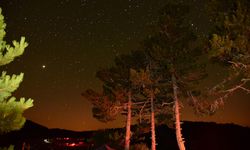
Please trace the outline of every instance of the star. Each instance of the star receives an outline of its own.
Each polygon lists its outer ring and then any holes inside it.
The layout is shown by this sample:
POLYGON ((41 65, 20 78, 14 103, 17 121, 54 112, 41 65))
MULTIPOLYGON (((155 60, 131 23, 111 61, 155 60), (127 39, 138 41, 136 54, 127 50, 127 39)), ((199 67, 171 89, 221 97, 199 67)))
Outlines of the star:
POLYGON ((46 65, 42 65, 42 68, 45 69, 46 67, 46 65))

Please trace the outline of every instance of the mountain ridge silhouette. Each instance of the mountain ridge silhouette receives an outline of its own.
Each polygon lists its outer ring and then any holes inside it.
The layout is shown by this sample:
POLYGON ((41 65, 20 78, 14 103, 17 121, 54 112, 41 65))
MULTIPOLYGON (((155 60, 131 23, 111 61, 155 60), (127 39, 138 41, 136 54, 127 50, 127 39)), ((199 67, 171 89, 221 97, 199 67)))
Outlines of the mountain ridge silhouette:
MULTIPOLYGON (((230 123, 223 124, 219 124, 214 122, 202 122, 184 121, 182 125, 183 136, 185 141, 186 149, 197 150, 237 150, 249 148, 248 144, 250 140, 250 128, 230 123)), ((24 126, 21 130, 8 133, 0 136, 0 146, 6 146, 12 144, 17 145, 21 145, 25 141, 30 142, 34 141, 36 142, 40 142, 44 139, 49 138, 66 137, 70 137, 74 138, 83 137, 89 139, 96 135, 105 133, 106 134, 113 133, 116 131, 124 132, 126 128, 121 128, 105 129, 89 131, 81 131, 81 132, 62 129, 50 129, 34 122, 27 120, 24 126)), ((175 134, 175 130, 164 125, 160 125, 156 127, 156 132, 157 150, 163 150, 167 149, 174 150, 178 150, 175 134)), ((150 127, 138 136, 133 136, 131 138, 131 144, 142 143, 140 142, 146 143, 148 147, 150 147, 151 141, 150 127), (139 136, 144 137, 143 140, 138 140, 139 136)), ((139 126, 133 125, 131 130, 134 131, 139 128, 139 126)), ((101 139, 107 142, 107 139, 101 139)), ((100 138, 106 138, 104 136, 100 138)))

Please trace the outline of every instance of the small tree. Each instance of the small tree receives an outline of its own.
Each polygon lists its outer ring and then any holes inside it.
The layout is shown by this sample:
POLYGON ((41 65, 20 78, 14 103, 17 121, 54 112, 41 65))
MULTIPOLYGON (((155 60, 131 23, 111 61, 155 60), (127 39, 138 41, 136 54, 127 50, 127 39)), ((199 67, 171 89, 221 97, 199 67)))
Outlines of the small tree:
MULTIPOLYGON (((18 102, 15 97, 11 97, 11 93, 15 91, 19 86, 23 79, 23 72, 19 75, 7 75, 5 71, 3 71, 1 76, 0 79, 0 134, 11 131, 20 129, 23 125, 25 123, 25 119, 22 114, 27 109, 33 106, 33 100, 31 99, 25 100, 25 98, 21 98, 18 102)), ((8 44, 3 40, 5 36, 5 29, 6 25, 4 22, 4 18, 1 12, 1 7, 0 10, 0 66, 5 65, 9 63, 14 60, 14 58, 19 56, 23 54, 24 50, 28 45, 24 37, 21 37, 21 38, 20 42, 14 41, 13 42, 13 46, 12 46, 8 44)))

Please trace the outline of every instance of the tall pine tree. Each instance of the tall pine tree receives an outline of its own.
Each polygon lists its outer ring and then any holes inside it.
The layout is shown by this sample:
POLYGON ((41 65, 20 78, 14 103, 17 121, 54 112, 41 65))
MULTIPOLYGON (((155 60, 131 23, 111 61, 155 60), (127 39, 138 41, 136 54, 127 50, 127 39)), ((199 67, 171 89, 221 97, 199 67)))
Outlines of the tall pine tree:
MULTIPOLYGON (((158 101, 156 101, 156 96, 159 92, 157 86, 158 85, 157 78, 155 79, 153 76, 153 72, 151 68, 151 65, 144 70, 142 70, 142 69, 138 71, 131 69, 131 80, 133 81, 132 84, 137 87, 140 87, 142 95, 146 95, 145 96, 147 100, 145 101, 148 102, 150 107, 150 114, 151 132, 151 148, 152 150, 156 150, 156 143, 155 124, 155 111, 156 107, 155 106, 156 102, 160 102, 158 101)), ((141 108, 144 109, 146 108, 141 108)))
POLYGON ((99 70, 96 75, 103 83, 103 92, 100 94, 90 89, 85 91, 83 94, 88 100, 90 100, 93 105, 93 109, 92 109, 94 117, 101 121, 107 122, 116 119, 118 114, 126 115, 127 120, 126 123, 126 133, 124 145, 125 150, 130 150, 130 143, 131 131, 130 129, 132 118, 136 113, 138 109, 134 107, 136 101, 138 100, 135 95, 139 92, 137 92, 138 89, 134 86, 132 84, 133 81, 130 78, 130 69, 131 67, 135 69, 145 66, 145 61, 144 54, 140 51, 134 51, 129 55, 123 55, 116 57, 114 66, 110 68, 99 70))
MULTIPOLYGON (((25 98, 20 98, 20 100, 16 100, 16 98, 12 96, 11 96, 13 91, 14 92, 19 86, 23 79, 24 74, 22 72, 18 75, 7 75, 5 71, 2 71, 2 74, 0 78, 0 134, 20 129, 23 125, 25 123, 25 119, 23 116, 23 112, 27 109, 33 106, 33 100, 31 99, 25 100, 25 98)), ((9 63, 14 60, 14 58, 19 56, 23 54, 24 50, 28 45, 24 37, 21 37, 21 39, 19 42, 15 41, 12 42, 14 46, 7 44, 5 40, 4 42, 6 23, 5 25, 4 19, 1 8, 0 9, 0 66, 5 65, 9 63)))
POLYGON ((170 3, 162 10, 159 19, 159 23, 157 31, 154 35, 149 37, 145 42, 145 50, 148 56, 151 60, 151 62, 157 66, 155 72, 158 74, 160 74, 162 82, 166 82, 166 86, 164 88, 167 93, 171 93, 172 100, 174 103, 174 115, 175 121, 176 137, 178 145, 180 150, 185 150, 184 141, 182 137, 180 117, 180 98, 188 99, 187 98, 189 92, 193 93, 195 89, 194 83, 198 80, 202 79, 205 75, 202 63, 198 62, 199 58, 202 54, 202 50, 200 49, 201 43, 196 37, 189 25, 187 20, 186 15, 189 11, 189 7, 185 5, 170 3))

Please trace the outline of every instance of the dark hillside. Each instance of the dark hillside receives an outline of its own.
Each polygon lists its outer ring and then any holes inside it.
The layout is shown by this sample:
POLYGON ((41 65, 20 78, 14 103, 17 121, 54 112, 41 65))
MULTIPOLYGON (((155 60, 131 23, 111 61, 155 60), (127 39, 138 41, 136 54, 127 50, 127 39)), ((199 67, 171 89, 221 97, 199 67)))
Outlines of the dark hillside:
MULTIPOLYGON (((27 121, 24 127, 19 131, 12 132, 4 135, 0 136, 0 146, 5 146, 11 144, 15 144, 17 149, 20 148, 23 142, 29 143, 31 149, 37 150, 56 149, 65 149, 65 147, 58 148, 54 148, 56 144, 57 147, 61 143, 65 143, 65 139, 68 140, 67 142, 75 143, 81 141, 89 143, 93 143, 94 148, 107 144, 114 147, 122 144, 123 140, 123 134, 125 130, 120 128, 116 129, 108 129, 95 131, 81 132, 76 132, 67 130, 57 129, 49 129, 33 122, 27 121), (119 133, 112 139, 112 135, 116 132, 119 133), (46 143, 45 139, 46 140, 50 141, 50 144, 46 143)), ((244 127, 232 124, 220 124, 205 122, 193 122, 185 121, 182 126, 183 130, 183 134, 185 139, 186 148, 190 150, 237 150, 246 149, 250 141, 250 127, 244 127)), ((175 135, 175 130, 167 127, 167 126, 162 125, 157 127, 156 133, 157 141, 157 150, 178 150, 175 135)), ((132 129, 134 132, 131 142, 132 145, 139 143, 145 143, 150 148, 150 128, 143 129, 143 132, 135 132, 138 127, 133 125, 132 129)), ((86 149, 75 146, 73 149, 86 149)))
MULTIPOLYGON (((202 122, 186 122, 182 126, 183 130, 183 134, 186 142, 185 143, 187 149, 194 150, 235 150, 246 149, 250 140, 250 128, 246 127, 242 127, 237 125, 231 124, 221 124, 202 122)), ((159 126, 157 129, 157 140, 158 144, 157 149, 160 150, 164 150, 168 148, 172 150, 178 150, 175 137, 175 131, 170 129, 165 126, 159 126)), ((148 144, 150 139, 148 135, 148 144)))

